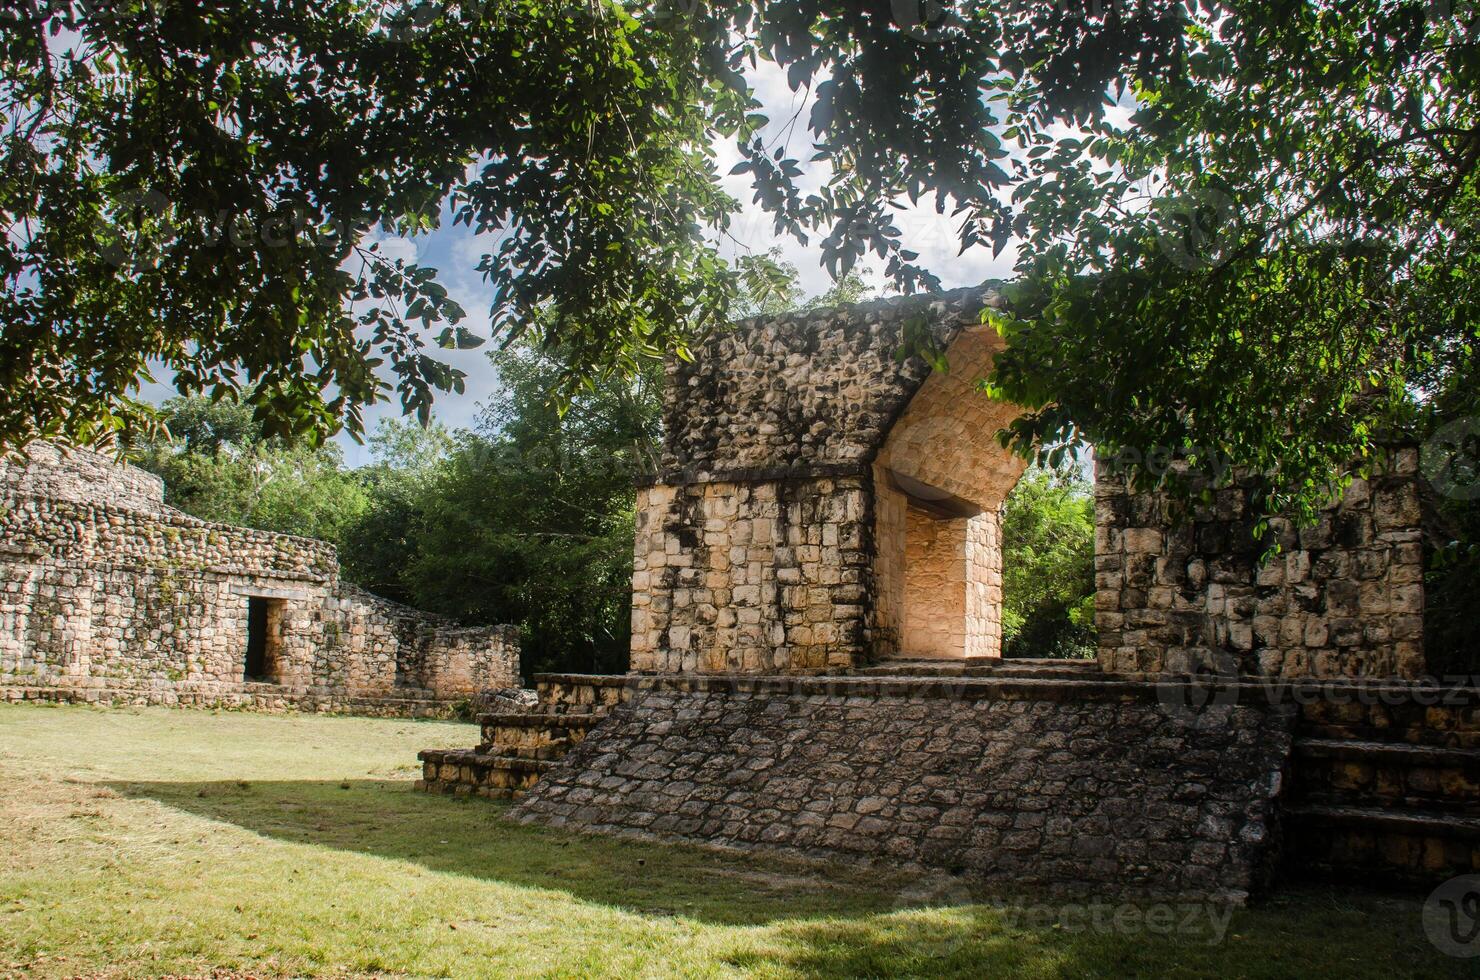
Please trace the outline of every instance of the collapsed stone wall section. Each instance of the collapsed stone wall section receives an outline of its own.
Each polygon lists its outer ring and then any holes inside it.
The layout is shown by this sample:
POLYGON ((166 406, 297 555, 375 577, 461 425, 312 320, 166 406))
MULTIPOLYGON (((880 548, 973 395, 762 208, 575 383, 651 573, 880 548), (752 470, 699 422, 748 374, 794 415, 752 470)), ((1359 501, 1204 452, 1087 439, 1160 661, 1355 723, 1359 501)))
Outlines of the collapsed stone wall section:
POLYGON ((0 690, 5 698, 348 709, 376 713, 437 713, 482 690, 518 685, 518 636, 513 626, 470 628, 384 600, 340 581, 335 550, 325 542, 201 521, 166 506, 158 479, 94 453, 37 445, 27 450, 32 466, 12 460, 0 467, 0 690), (247 674, 250 607, 261 602, 262 677, 247 674))
POLYGON ((1212 502, 1187 508, 1160 492, 1136 493, 1103 461, 1096 468, 1096 619, 1101 667, 1113 671, 1340 677, 1417 677, 1423 674, 1423 558, 1417 450, 1401 446, 1381 460, 1371 478, 1354 478, 1343 495, 1326 506, 1313 527, 1274 517, 1263 540, 1253 534, 1259 514, 1251 499, 1255 484, 1244 478, 1212 491, 1212 502))

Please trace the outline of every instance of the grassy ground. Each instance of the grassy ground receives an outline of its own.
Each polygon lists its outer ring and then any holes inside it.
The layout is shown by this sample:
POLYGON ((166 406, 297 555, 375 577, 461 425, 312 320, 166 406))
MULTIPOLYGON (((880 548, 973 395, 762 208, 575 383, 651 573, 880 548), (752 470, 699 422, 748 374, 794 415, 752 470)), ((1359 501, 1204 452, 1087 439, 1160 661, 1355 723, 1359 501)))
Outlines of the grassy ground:
POLYGON ((1220 920, 1218 910, 1116 911, 970 904, 954 880, 812 869, 776 861, 557 833, 508 823, 501 805, 426 796, 411 791, 417 748, 472 745, 476 730, 463 724, 182 711, 0 705, 0 976, 633 976, 1309 977, 1459 976, 1466 963, 1441 956, 1425 941, 1415 899, 1305 888, 1220 920))

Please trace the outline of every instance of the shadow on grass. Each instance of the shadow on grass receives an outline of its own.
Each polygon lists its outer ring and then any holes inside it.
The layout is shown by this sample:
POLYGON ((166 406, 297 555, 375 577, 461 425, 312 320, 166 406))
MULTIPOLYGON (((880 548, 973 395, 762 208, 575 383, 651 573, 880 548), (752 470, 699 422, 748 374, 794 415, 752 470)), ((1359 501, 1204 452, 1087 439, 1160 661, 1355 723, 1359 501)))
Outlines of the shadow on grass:
POLYGON ((950 878, 923 884, 920 875, 826 869, 771 858, 631 841, 523 826, 504 819, 508 804, 420 794, 405 781, 362 780, 346 782, 297 781, 115 782, 108 784, 122 795, 152 801, 282 841, 415 863, 436 872, 547 891, 649 917, 675 917, 711 925, 777 927, 760 945, 743 941, 722 961, 743 971, 779 967, 810 976, 1216 976, 1459 976, 1461 963, 1438 956, 1417 927, 1417 905, 1411 900, 1310 888, 1285 893, 1262 906, 1235 914, 1227 931, 1155 935, 1142 931, 1069 930, 1024 920, 1022 907, 964 903, 991 900, 950 878))
POLYGON ((110 788, 129 797, 150 799, 177 809, 283 841, 414 862, 430 870, 524 887, 557 890, 575 897, 645 915, 683 916, 713 925, 759 925, 778 920, 891 912, 900 907, 899 891, 911 881, 905 877, 822 869, 776 859, 710 852, 700 848, 629 841, 520 825, 505 819, 509 803, 421 794, 399 780, 357 780, 342 782, 297 781, 109 782, 110 788))

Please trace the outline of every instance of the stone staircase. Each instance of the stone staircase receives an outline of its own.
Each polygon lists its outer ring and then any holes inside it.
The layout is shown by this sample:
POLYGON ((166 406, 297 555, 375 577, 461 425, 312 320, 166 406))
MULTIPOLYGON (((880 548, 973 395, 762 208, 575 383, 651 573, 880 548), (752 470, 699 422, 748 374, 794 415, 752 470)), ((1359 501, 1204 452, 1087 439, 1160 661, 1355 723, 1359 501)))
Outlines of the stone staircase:
POLYGON ((1326 699, 1304 704, 1292 756, 1292 781, 1285 805, 1286 849, 1291 870, 1320 877, 1354 879, 1370 883, 1431 886, 1452 876, 1480 871, 1480 693, 1473 689, 1452 689, 1417 700, 1368 696, 1353 704, 1326 699))
POLYGON ((631 689, 627 677, 621 676, 536 674, 537 705, 527 711, 480 714, 477 719, 483 739, 472 749, 427 749, 417 754, 423 765, 423 778, 417 781, 416 788, 429 792, 477 795, 497 799, 512 799, 527 789, 605 718, 611 707, 628 699, 631 689))

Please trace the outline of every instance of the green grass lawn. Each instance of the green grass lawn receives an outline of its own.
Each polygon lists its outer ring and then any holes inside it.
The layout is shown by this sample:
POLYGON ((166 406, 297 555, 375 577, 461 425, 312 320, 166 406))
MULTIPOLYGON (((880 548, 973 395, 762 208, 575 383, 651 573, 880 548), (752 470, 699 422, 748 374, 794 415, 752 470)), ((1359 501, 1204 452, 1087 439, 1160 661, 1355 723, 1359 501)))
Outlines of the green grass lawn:
POLYGON ((1218 927, 1193 909, 1150 927, 1123 911, 1118 930, 1106 910, 1064 920, 1060 910, 969 901, 957 881, 876 871, 821 870, 778 860, 581 836, 513 825, 500 804, 426 796, 412 791, 418 748, 472 745, 477 730, 457 723, 0 704, 0 976, 635 976, 1306 977, 1461 976, 1473 964, 1440 956, 1425 940, 1416 899, 1311 888, 1288 890, 1218 927))

